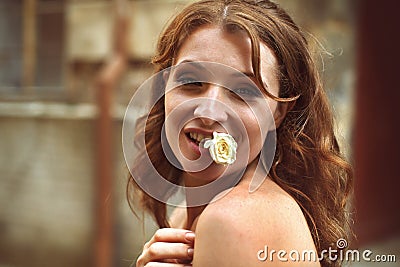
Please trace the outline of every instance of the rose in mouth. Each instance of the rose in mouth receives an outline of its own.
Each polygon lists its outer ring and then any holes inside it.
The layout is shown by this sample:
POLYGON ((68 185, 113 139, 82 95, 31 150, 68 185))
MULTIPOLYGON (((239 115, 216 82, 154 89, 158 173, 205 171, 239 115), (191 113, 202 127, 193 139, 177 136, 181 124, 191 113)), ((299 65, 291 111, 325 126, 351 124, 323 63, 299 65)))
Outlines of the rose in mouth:
POLYGON ((235 140, 231 135, 224 133, 213 132, 213 139, 209 139, 204 142, 204 148, 208 148, 212 158, 216 163, 225 165, 234 163, 236 159, 237 144, 235 140))

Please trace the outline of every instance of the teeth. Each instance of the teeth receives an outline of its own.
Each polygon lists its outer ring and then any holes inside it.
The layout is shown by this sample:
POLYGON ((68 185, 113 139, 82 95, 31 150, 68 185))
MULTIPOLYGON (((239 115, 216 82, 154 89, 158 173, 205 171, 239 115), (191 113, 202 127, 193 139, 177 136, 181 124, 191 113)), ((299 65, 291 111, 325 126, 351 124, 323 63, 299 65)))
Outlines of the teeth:
POLYGON ((210 138, 210 139, 213 137, 204 135, 203 134, 190 132, 189 134, 190 138, 191 138, 197 141, 197 142, 201 142, 202 140, 206 138, 210 138))
POLYGON ((196 133, 190 132, 190 137, 195 140, 197 140, 197 138, 198 134, 196 133))
POLYGON ((201 142, 204 138, 204 135, 200 134, 198 134, 197 141, 201 142))

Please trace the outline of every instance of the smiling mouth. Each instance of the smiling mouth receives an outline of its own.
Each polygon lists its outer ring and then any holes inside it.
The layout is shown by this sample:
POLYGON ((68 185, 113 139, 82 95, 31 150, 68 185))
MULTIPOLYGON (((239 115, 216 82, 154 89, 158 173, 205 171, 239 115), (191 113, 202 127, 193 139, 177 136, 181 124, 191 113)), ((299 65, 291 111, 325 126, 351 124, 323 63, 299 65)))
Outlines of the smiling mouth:
POLYGON ((194 132, 189 132, 185 134, 187 135, 186 136, 197 145, 199 145, 201 141, 207 138, 210 139, 212 139, 212 136, 210 135, 206 135, 194 132))

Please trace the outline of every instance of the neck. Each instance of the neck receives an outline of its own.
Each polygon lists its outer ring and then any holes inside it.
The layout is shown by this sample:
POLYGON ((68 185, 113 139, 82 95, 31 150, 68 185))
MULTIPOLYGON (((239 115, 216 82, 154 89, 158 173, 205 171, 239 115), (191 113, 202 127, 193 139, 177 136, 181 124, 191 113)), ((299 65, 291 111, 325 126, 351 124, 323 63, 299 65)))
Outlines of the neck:
MULTIPOLYGON (((193 188, 203 186, 207 184, 207 182, 197 179, 192 176, 188 173, 183 173, 183 180, 186 188, 189 188, 186 190, 186 206, 187 204, 186 212, 187 214, 186 229, 191 229, 196 219, 203 211, 207 205, 207 204, 202 205, 198 206, 193 206, 198 204, 198 197, 196 196, 202 195, 201 198, 206 200, 208 199, 211 201, 214 196, 211 194, 208 196, 205 195, 210 192, 208 191, 204 192, 205 194, 202 194, 195 191, 189 191, 193 188)), ((210 201, 204 201, 208 203, 210 201)))
POLYGON ((186 229, 192 229, 196 220, 200 215, 203 211, 207 205, 202 205, 204 206, 192 207, 187 207, 187 216, 186 229))
MULTIPOLYGON (((188 173, 183 173, 183 179, 185 186, 190 189, 186 191, 187 215, 186 229, 191 229, 196 219, 203 211, 206 207, 208 203, 212 201, 214 197, 223 191, 236 185, 226 185, 217 182, 216 180, 217 184, 211 188, 212 190, 204 190, 200 193, 187 192, 191 190, 190 187, 197 187, 204 186, 210 182, 205 181, 201 181, 195 178, 188 173), (201 200, 207 200, 209 201, 204 201, 206 204, 199 206, 194 206, 198 200, 199 193, 201 196, 201 200)), ((258 161, 258 157, 254 161, 247 166, 246 170, 242 175, 240 183, 248 184, 255 173, 258 161)), ((231 177, 221 177, 217 179, 234 179, 237 174, 232 174, 231 177)))

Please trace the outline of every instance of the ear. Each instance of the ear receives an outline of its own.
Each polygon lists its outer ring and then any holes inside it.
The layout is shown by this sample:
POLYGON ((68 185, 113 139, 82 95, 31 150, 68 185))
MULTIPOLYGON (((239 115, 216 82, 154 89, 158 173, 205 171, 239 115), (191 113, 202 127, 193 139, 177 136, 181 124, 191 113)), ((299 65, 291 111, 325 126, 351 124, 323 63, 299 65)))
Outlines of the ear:
POLYGON ((293 102, 278 102, 277 107, 275 111, 274 116, 275 125, 276 129, 279 128, 280 125, 286 116, 286 115, 294 106, 296 101, 291 101, 293 102))

